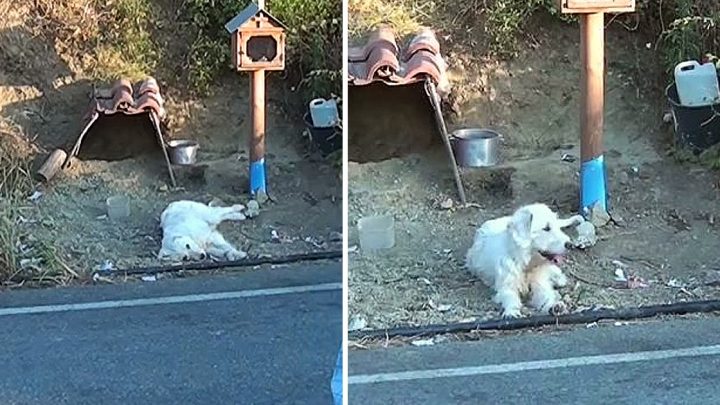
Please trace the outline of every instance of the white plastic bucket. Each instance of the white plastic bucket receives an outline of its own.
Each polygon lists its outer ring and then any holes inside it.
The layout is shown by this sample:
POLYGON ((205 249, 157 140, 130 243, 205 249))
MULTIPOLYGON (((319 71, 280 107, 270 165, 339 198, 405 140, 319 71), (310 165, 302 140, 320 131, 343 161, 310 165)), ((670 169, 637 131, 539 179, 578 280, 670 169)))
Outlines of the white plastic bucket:
POLYGON ((358 227, 360 244, 361 250, 371 251, 392 248, 395 244, 394 217, 387 215, 380 215, 361 218, 358 222, 358 227))
POLYGON ((126 196, 120 195, 116 195, 106 199, 107 214, 109 218, 114 220, 127 218, 130 214, 129 200, 126 196))

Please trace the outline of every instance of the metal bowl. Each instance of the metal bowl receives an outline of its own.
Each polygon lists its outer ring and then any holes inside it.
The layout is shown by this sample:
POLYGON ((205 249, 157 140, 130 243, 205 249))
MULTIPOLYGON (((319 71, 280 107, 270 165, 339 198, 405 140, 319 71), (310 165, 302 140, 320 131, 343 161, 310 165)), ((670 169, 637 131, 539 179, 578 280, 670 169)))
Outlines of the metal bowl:
POLYGON ((197 150, 199 146, 197 142, 189 140, 173 140, 168 142, 167 141, 168 150, 171 163, 177 165, 192 165, 196 163, 197 150))
POLYGON ((500 146, 501 135, 494 131, 487 129, 469 128, 454 131, 451 135, 451 140, 456 160, 459 165, 465 167, 488 167, 496 165, 499 161, 500 157, 500 146))

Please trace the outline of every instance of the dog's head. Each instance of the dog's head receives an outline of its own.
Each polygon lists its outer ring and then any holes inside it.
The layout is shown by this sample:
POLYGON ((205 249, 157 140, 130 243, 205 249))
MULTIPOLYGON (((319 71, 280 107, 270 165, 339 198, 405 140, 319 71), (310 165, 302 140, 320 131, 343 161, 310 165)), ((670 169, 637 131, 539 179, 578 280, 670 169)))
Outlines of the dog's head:
POLYGON ((207 256, 205 250, 191 238, 184 236, 179 236, 172 239, 171 243, 167 244, 163 244, 158 256, 162 259, 187 261, 192 260, 204 260, 207 256))
POLYGON ((566 227, 578 224, 581 217, 573 217, 567 220, 562 220, 547 206, 543 204, 532 204, 520 208, 513 214, 510 225, 510 232, 515 242, 522 248, 539 254, 553 263, 560 264, 568 248, 572 246, 570 237, 562 229, 566 227))

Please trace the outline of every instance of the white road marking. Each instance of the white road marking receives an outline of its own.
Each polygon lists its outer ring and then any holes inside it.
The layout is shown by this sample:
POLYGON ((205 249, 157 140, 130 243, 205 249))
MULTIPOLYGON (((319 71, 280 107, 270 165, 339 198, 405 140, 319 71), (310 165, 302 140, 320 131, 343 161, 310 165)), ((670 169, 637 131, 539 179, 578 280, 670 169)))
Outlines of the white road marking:
POLYGON ((279 295, 336 290, 342 289, 342 283, 327 283, 323 284, 276 288, 213 293, 135 299, 102 301, 81 303, 50 305, 22 307, 0 308, 0 316, 78 311, 100 309, 146 306, 211 301, 279 295))
POLYGON ((460 377, 528 371, 533 370, 540 370, 597 365, 604 365, 667 359, 719 355, 720 353, 720 344, 711 346, 700 346, 681 349, 635 352, 590 356, 573 357, 569 358, 500 364, 469 367, 451 368, 428 370, 417 370, 400 372, 358 375, 348 376, 348 385, 355 385, 428 379, 460 377))

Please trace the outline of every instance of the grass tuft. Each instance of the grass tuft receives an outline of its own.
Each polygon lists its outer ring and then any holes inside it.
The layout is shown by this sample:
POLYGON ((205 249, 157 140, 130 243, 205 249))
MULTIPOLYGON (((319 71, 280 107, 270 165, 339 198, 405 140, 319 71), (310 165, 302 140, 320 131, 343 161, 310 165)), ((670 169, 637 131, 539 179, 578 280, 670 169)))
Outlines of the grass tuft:
POLYGON ((27 141, 19 127, 6 120, 0 119, 0 284, 4 285, 27 281, 43 283, 64 284, 78 277, 77 273, 68 267, 63 261, 60 251, 48 242, 34 239, 25 226, 26 219, 23 213, 32 207, 27 199, 35 187, 31 172, 31 156, 38 151, 27 141))

